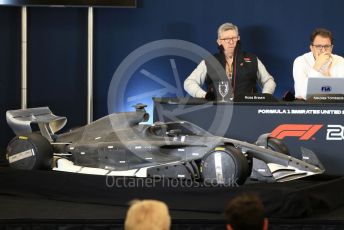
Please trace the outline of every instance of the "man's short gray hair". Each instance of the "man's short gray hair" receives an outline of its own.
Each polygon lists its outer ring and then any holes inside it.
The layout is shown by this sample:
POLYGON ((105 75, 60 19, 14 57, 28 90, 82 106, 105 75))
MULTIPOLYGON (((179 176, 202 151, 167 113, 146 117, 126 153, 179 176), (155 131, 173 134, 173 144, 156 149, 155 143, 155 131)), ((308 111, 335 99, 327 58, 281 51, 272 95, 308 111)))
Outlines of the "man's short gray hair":
POLYGON ((224 32, 230 30, 235 30, 239 36, 239 31, 237 26, 231 23, 225 23, 221 25, 218 29, 218 38, 220 38, 222 32, 224 32))

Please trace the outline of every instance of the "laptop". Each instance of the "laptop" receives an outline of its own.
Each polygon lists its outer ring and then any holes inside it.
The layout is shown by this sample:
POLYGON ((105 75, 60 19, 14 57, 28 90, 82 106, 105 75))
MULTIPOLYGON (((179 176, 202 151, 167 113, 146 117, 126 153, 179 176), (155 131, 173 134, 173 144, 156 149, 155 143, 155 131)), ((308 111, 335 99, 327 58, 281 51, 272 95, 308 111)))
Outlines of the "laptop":
POLYGON ((311 97, 324 95, 335 94, 344 94, 344 78, 342 77, 312 77, 308 78, 308 83, 307 88, 306 99, 310 99, 311 97))

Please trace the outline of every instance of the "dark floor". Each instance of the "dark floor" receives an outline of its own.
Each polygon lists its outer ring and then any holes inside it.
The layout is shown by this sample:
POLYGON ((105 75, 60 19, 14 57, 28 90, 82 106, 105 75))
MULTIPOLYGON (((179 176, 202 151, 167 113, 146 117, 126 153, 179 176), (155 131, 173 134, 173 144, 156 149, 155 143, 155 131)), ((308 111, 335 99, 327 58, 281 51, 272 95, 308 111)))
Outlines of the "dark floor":
POLYGON ((163 188, 159 186, 155 188, 110 188, 104 187, 104 177, 63 173, 59 172, 23 171, 4 168, 0 168, 0 229, 36 229, 52 229, 56 230, 83 229, 122 229, 128 201, 135 197, 140 198, 153 198, 163 200, 169 205, 173 222, 173 229, 223 229, 224 225, 222 211, 227 201, 237 194, 245 192, 255 192, 260 195, 267 209, 267 214, 271 223, 270 229, 344 229, 344 194, 344 177, 318 177, 285 183, 271 184, 249 184, 234 188, 163 188))

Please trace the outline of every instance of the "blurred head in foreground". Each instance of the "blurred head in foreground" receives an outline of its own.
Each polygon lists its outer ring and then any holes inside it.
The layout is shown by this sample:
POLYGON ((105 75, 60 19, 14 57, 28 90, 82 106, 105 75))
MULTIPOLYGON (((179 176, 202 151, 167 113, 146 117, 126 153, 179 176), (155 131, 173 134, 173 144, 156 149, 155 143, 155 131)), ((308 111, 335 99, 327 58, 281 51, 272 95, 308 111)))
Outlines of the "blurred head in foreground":
POLYGON ((226 208, 225 212, 226 224, 227 230, 268 230, 268 219, 264 217, 264 209, 263 205, 258 196, 250 194, 245 194, 236 197, 230 201, 226 208))
POLYGON ((136 200, 132 201, 126 216, 124 227, 125 230, 170 230, 171 219, 169 213, 168 208, 166 204, 160 201, 154 200, 144 200, 140 201, 136 200))

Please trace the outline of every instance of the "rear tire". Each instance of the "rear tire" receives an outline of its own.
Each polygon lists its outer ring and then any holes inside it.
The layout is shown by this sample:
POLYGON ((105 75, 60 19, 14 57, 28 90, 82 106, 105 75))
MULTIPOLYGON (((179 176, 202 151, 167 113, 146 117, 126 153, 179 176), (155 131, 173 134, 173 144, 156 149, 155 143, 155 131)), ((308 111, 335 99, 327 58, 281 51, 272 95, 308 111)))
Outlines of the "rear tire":
POLYGON ((10 166, 17 169, 33 170, 36 169, 51 169, 52 162, 53 156, 53 151, 52 147, 50 143, 46 138, 39 134, 35 133, 31 133, 31 134, 23 136, 17 136, 11 140, 7 147, 6 154, 10 166))
POLYGON ((228 186, 234 186, 243 184, 246 180, 249 175, 249 166, 246 157, 242 154, 240 150, 231 146, 227 146, 224 148, 221 147, 210 152, 204 156, 202 160, 200 169, 202 178, 205 183, 215 185, 222 184, 228 186))

